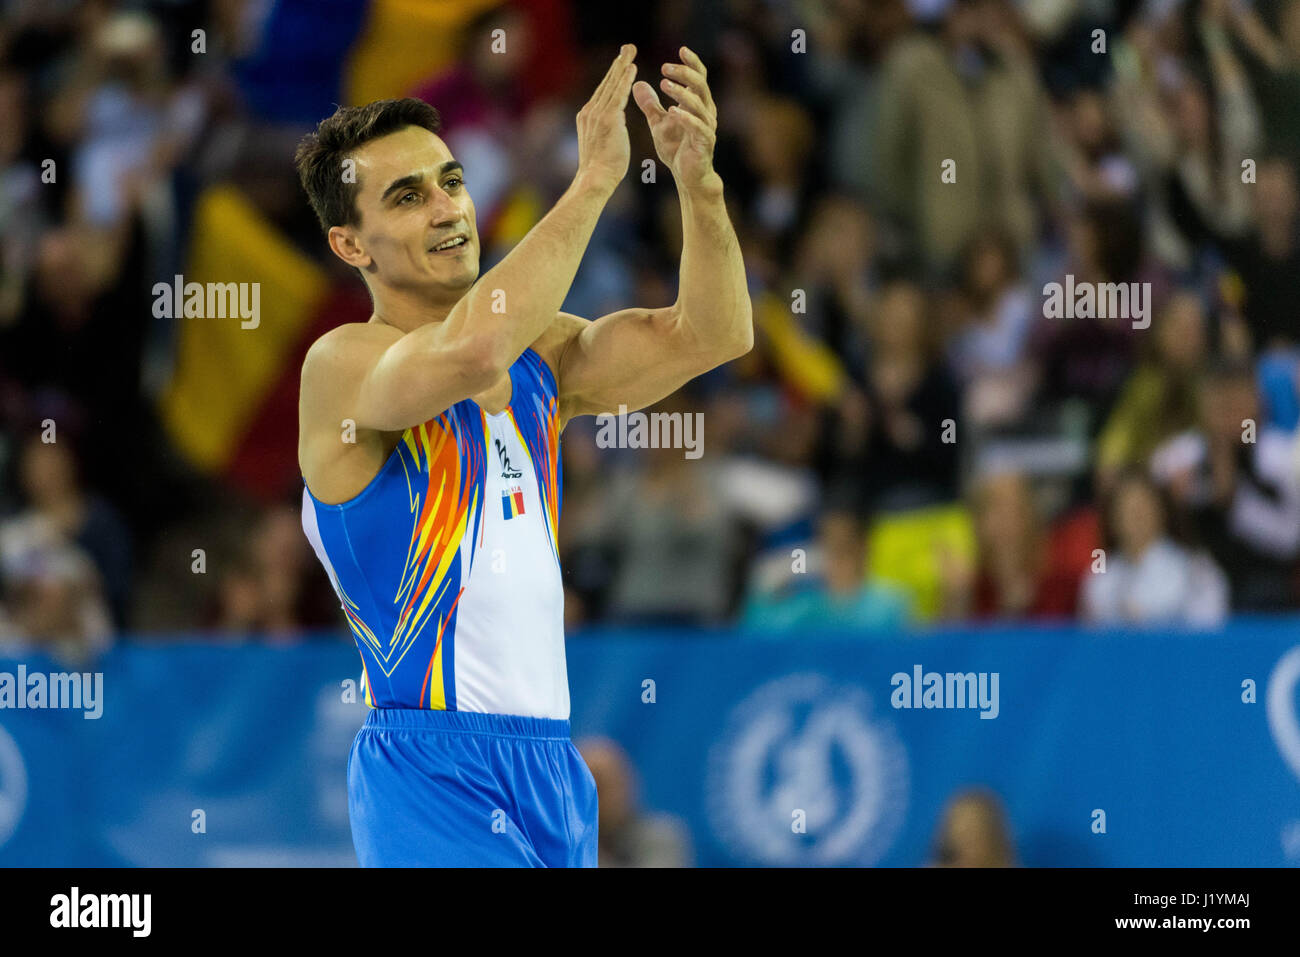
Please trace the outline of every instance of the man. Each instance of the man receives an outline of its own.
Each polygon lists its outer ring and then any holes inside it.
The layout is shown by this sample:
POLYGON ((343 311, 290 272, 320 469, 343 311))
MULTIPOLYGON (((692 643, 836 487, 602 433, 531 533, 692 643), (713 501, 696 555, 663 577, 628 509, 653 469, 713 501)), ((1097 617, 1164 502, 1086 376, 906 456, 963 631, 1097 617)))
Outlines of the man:
POLYGON ((440 137, 437 111, 418 100, 385 101, 339 111, 305 139, 296 156, 300 177, 336 256, 359 270, 375 302, 371 320, 337 327, 312 345, 301 377, 299 461, 304 479, 303 525, 338 594, 362 657, 368 714, 349 758, 349 808, 357 854, 362 866, 465 865, 595 866, 597 854, 597 800, 592 777, 571 741, 556 528, 561 504, 559 434, 573 416, 644 407, 752 347, 752 316, 738 242, 724 210, 721 179, 711 166, 717 115, 700 58, 683 46, 680 63, 664 64, 661 88, 678 103, 665 110, 650 84, 635 80, 635 47, 626 44, 577 118, 579 161, 574 181, 556 204, 501 262, 479 278, 475 211, 459 166, 440 137), (624 113, 630 88, 649 124, 658 156, 674 175, 682 208, 684 238, 678 301, 665 308, 627 308, 592 321, 559 312, 601 211, 626 171, 631 154, 624 113))

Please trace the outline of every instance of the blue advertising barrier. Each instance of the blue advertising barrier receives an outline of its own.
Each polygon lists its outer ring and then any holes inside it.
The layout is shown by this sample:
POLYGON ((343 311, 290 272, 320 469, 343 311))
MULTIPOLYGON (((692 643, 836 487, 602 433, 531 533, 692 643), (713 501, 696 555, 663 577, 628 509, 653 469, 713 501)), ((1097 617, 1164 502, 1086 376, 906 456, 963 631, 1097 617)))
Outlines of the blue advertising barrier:
MULTIPOLYGON (((1217 633, 1085 632, 1073 629, 980 629, 884 639, 851 635, 772 639, 727 632, 591 631, 569 639, 568 652, 574 736, 605 735, 624 745, 636 770, 643 807, 681 820, 699 865, 919 865, 927 862, 944 803, 971 785, 990 788, 1004 800, 1020 863, 1033 866, 1295 866, 1300 860, 1300 619, 1242 620, 1217 633)), ((365 713, 355 694, 360 660, 349 644, 334 637, 290 647, 122 643, 90 667, 103 675, 99 697, 76 708, 15 707, 20 675, 27 705, 41 703, 31 689, 67 666, 40 657, 0 658, 0 865, 134 866, 355 865, 348 824, 345 775, 348 749, 365 713)))

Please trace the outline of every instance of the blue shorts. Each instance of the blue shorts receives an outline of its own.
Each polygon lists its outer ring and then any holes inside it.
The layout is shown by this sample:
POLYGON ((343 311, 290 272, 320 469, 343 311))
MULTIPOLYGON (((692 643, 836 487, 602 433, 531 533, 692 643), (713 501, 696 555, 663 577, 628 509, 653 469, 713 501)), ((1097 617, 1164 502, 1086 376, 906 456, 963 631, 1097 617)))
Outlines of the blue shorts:
POLYGON ((598 803, 594 779, 571 739, 568 720, 459 711, 387 708, 370 710, 352 746, 348 762, 349 815, 358 861, 363 867, 506 866, 591 867, 597 865, 598 803))

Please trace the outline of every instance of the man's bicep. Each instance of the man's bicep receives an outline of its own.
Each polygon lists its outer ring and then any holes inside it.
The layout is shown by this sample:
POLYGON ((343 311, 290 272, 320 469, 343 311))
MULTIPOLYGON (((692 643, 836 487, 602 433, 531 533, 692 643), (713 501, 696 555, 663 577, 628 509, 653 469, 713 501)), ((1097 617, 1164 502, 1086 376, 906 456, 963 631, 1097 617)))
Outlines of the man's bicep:
POLYGON ((690 348, 680 335, 675 307, 652 308, 629 308, 590 321, 564 313, 557 315, 565 335, 558 349, 557 372, 562 416, 566 419, 581 415, 632 411, 654 404, 709 368, 703 356, 690 348))
POLYGON ((473 381, 473 371, 452 352, 421 341, 427 337, 370 328, 345 333, 312 346, 303 369, 303 398, 354 423, 357 428, 384 431, 400 431, 434 417, 467 394, 477 382, 473 381))

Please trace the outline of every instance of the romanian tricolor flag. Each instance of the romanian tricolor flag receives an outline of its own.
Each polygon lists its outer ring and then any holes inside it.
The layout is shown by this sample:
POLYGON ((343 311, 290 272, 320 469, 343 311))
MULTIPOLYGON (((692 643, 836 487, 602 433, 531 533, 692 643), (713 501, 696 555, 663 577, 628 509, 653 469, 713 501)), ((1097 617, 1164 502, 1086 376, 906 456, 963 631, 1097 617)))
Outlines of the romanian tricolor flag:
POLYGON ((508 520, 524 514, 524 502, 522 490, 519 486, 512 486, 510 490, 502 492, 502 501, 503 519, 508 520))

